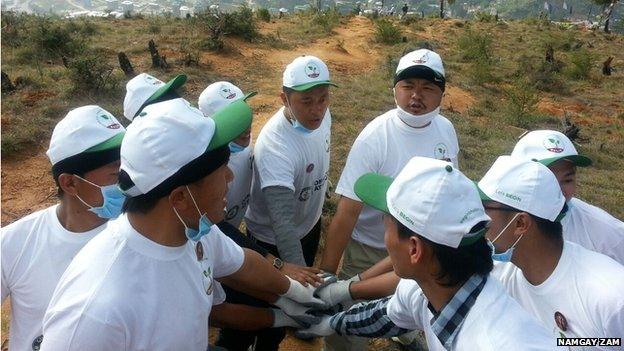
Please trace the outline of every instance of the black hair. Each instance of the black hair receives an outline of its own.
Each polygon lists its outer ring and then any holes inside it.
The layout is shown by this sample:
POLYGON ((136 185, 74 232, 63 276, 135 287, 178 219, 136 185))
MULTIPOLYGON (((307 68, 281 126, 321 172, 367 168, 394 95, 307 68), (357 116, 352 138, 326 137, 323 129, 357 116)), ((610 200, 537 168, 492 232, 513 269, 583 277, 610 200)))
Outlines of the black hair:
POLYGON ((99 168, 113 162, 120 160, 120 146, 106 150, 89 152, 83 152, 69 157, 58 162, 52 166, 51 172, 57 188, 57 196, 61 199, 64 193, 60 186, 59 179, 61 174, 66 173, 84 177, 84 174, 88 172, 99 168))
MULTIPOLYGON (((401 239, 408 239, 409 237, 416 236, 432 248, 435 256, 439 262, 440 270, 435 277, 438 283, 446 287, 456 286, 462 284, 475 274, 483 275, 488 275, 493 268, 493 264, 491 256, 492 252, 486 241, 484 236, 471 244, 454 248, 433 242, 412 231, 394 218, 398 226, 398 234, 401 239)), ((471 229, 471 232, 476 232, 485 228, 487 222, 480 222, 471 229)))
POLYGON ((293 89, 288 87, 283 86, 282 89, 285 94, 289 97, 290 97, 293 92, 295 92, 297 91, 293 89))
POLYGON ((535 223, 540 233, 542 233, 546 237, 553 240, 558 241, 563 241, 562 232, 562 225, 560 221, 550 221, 547 219, 535 216, 529 213, 529 215, 535 223))

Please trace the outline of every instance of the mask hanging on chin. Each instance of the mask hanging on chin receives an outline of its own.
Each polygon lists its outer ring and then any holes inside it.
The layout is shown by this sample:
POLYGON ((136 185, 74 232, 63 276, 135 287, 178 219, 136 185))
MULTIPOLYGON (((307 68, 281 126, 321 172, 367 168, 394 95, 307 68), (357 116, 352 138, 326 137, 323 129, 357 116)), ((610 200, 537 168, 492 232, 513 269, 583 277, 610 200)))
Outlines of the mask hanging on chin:
POLYGON ((428 113, 417 115, 412 114, 404 110, 397 104, 397 116, 406 124, 410 127, 419 128, 423 127, 432 122, 433 119, 438 115, 440 111, 440 107, 438 107, 434 110, 428 113))
POLYGON ((236 153, 241 152, 247 148, 242 146, 241 146, 236 143, 232 142, 231 141, 228 145, 231 153, 236 153))
POLYGON ((297 119, 296 116, 292 110, 290 106, 290 102, 288 101, 288 97, 286 97, 286 100, 288 104, 287 108, 291 116, 289 119, 294 129, 303 134, 309 134, 313 132, 315 130, 311 130, 302 125, 297 119))
POLYGON ((206 235, 211 231, 213 224, 207 217, 206 213, 201 213, 195 200, 187 185, 186 188, 188 192, 191 198, 196 209, 200 215, 200 218, 198 224, 198 229, 191 228, 187 226, 185 222, 178 213, 174 206, 173 209, 174 212, 185 228, 185 234, 187 238, 191 240, 196 242, 200 240, 200 238, 206 235))

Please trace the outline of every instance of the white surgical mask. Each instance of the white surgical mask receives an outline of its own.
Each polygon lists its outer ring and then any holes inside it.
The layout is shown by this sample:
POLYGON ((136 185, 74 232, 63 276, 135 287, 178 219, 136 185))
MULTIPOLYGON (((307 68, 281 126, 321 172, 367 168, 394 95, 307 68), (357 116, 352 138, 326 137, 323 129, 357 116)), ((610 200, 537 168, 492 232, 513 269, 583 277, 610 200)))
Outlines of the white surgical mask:
POLYGON ((432 111, 424 114, 419 115, 415 115, 409 112, 404 110, 397 104, 397 114, 400 119, 410 127, 418 128, 423 127, 432 122, 433 119, 438 115, 440 111, 440 107, 438 107, 432 111))

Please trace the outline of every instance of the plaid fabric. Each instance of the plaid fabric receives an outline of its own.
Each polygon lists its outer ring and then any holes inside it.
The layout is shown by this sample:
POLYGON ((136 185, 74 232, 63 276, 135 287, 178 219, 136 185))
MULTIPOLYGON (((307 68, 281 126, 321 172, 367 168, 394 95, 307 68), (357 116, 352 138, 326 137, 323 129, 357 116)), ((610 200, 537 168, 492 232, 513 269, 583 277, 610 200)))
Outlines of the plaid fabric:
MULTIPOLYGON (((435 314, 430 323, 433 331, 445 349, 450 350, 453 342, 466 316, 475 302, 487 280, 487 276, 473 275, 464 284, 444 307, 439 314, 435 314)), ((430 311, 433 310, 429 304, 430 311)))
POLYGON ((330 320, 331 327, 335 330, 338 335, 354 335, 372 338, 375 337, 389 338, 395 336, 401 335, 409 331, 409 330, 396 326, 387 315, 386 311, 387 305, 391 296, 382 299, 356 304, 348 310, 334 315, 330 320))

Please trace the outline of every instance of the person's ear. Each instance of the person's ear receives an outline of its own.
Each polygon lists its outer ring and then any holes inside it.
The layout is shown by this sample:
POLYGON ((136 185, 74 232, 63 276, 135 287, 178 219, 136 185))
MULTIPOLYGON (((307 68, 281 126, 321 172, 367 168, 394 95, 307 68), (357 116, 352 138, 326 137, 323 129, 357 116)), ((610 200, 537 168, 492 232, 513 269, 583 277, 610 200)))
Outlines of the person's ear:
POLYGON ((168 196, 168 200, 172 207, 181 212, 188 210, 190 206, 190 201, 188 192, 184 186, 179 186, 174 189, 168 196))
POLYGON ((515 227, 514 235, 518 236, 526 234, 531 228, 534 224, 534 222, 529 214, 525 212, 524 212, 519 213, 519 214, 514 221, 515 223, 513 224, 515 227))
POLYGON ((422 263, 425 258, 426 254, 427 247, 423 241, 419 237, 415 236, 411 236, 408 240, 408 247, 410 259, 410 263, 413 265, 417 264, 422 263))
POLYGON ((288 99, 285 92, 283 90, 280 94, 280 97, 282 102, 284 106, 289 107, 290 107, 289 104, 288 99))
POLYGON ((63 193, 73 196, 76 196, 78 192, 77 189, 77 184, 78 180, 74 175, 67 173, 63 173, 59 175, 58 180, 59 187, 62 189, 63 193))

